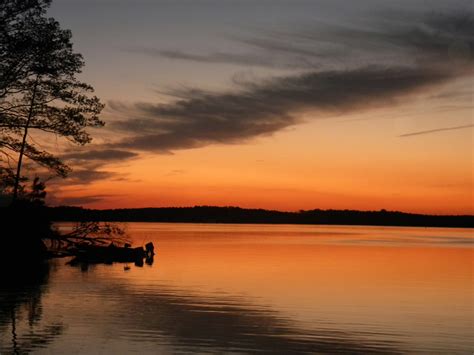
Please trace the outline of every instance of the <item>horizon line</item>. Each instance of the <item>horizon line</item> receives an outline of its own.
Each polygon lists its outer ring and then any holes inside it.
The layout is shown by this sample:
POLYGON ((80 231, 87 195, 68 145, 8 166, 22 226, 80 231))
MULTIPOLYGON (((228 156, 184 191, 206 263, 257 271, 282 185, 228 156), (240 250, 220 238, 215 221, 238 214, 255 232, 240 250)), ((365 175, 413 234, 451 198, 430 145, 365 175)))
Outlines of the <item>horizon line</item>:
POLYGON ((87 210, 100 211, 129 210, 161 209, 182 209, 205 208, 215 208, 224 209, 229 208, 244 210, 259 211, 263 211, 294 214, 317 211, 330 212, 330 211, 337 212, 354 212, 377 213, 396 213, 412 215, 431 216, 451 216, 474 217, 474 214, 436 214, 412 212, 408 212, 397 210, 388 210, 383 208, 376 210, 350 209, 347 208, 343 209, 337 209, 331 208, 325 209, 319 208, 292 210, 282 210, 262 208, 252 207, 244 207, 229 205, 225 206, 211 205, 176 206, 167 206, 153 207, 149 206, 145 207, 130 207, 108 208, 91 208, 82 206, 66 205, 55 205, 53 206, 45 206, 49 208, 79 208, 87 210))

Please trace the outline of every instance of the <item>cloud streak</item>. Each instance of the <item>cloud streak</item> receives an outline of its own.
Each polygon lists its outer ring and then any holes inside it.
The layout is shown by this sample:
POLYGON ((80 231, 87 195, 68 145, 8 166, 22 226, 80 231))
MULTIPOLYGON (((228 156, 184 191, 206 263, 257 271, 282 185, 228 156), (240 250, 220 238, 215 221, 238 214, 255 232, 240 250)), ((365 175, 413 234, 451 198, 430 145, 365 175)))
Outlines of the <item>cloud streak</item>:
POLYGON ((138 153, 126 150, 110 149, 100 145, 96 145, 95 147, 89 150, 86 149, 73 152, 66 152, 60 157, 74 167, 73 171, 69 174, 67 181, 57 180, 50 182, 56 186, 61 186, 65 184, 82 185, 86 185, 105 180, 127 180, 122 174, 106 170, 106 166, 123 162, 139 157, 138 153))
POLYGON ((288 61, 287 58, 283 58, 276 56, 272 56, 271 53, 238 53, 216 52, 204 54, 189 53, 177 50, 157 50, 150 48, 145 48, 138 50, 141 52, 153 56, 157 56, 175 60, 191 61, 199 63, 218 64, 229 64, 238 65, 277 68, 296 68, 307 67, 308 63, 303 60, 297 61, 299 60, 288 61))
POLYGON ((238 93, 214 93, 198 90, 181 91, 178 95, 188 97, 171 104, 158 105, 148 104, 136 104, 130 111, 149 119, 127 120, 116 122, 114 127, 137 134, 112 145, 113 148, 161 151, 198 147, 215 143, 235 143, 259 136, 270 134, 301 122, 298 114, 309 110, 323 112, 344 112, 392 103, 403 96, 450 79, 450 73, 443 73, 429 69, 420 70, 404 67, 392 68, 366 67, 355 70, 328 71, 274 79, 261 83, 248 83, 238 93))
POLYGON ((217 51, 202 53, 185 51, 177 49, 159 49, 151 47, 132 48, 130 51, 169 59, 214 64, 218 63, 276 68, 305 69, 328 66, 332 67, 335 63, 348 65, 355 60, 383 61, 393 64, 408 59, 408 63, 414 58, 423 60, 426 56, 469 56, 469 48, 472 48, 474 30, 472 8, 447 13, 432 13, 426 17, 417 13, 399 12, 390 16, 380 14, 383 25, 367 23, 363 26, 333 25, 316 24, 313 28, 290 31, 269 31, 258 36, 229 36, 233 41, 245 47, 246 51, 236 52, 217 51))
MULTIPOLYGON (((288 56, 290 62, 304 58, 310 63, 318 59, 317 46, 310 48, 307 41, 331 43, 332 47, 352 47, 364 53, 364 65, 351 64, 338 68, 318 68, 260 81, 238 82, 234 91, 220 92, 211 92, 199 89, 174 89, 169 93, 178 100, 164 104, 138 103, 129 106, 119 103, 111 103, 110 107, 127 118, 114 121, 111 126, 116 130, 127 133, 127 137, 105 146, 109 150, 130 151, 170 152, 175 150, 201 147, 212 144, 232 144, 271 134, 303 122, 303 113, 311 112, 313 117, 323 117, 328 114, 338 114, 395 104, 416 94, 425 92, 460 77, 473 75, 474 21, 471 13, 438 14, 422 19, 408 17, 404 22, 391 23, 381 30, 352 30, 338 29, 321 34, 310 31, 284 36, 279 39, 252 39, 245 42, 264 51, 283 53, 288 56)), ((251 57, 239 58, 221 53, 204 56, 170 51, 160 51, 158 55, 200 62, 245 62, 251 57)), ((323 56, 330 52, 322 50, 323 56)))
POLYGON ((56 198, 51 202, 56 205, 71 206, 79 206, 91 204, 103 201, 104 200, 115 196, 107 195, 94 195, 90 196, 70 197, 62 197, 56 198))
POLYGON ((62 158, 81 162, 85 163, 89 161, 94 161, 109 162, 120 161, 134 158, 138 156, 138 154, 133 152, 121 150, 107 149, 102 150, 96 149, 98 150, 89 150, 78 152, 62 154, 62 158))
POLYGON ((469 125, 465 125, 450 127, 440 128, 436 129, 426 130, 408 133, 400 135, 399 137, 408 137, 422 135, 447 131, 458 130, 463 129, 470 128, 474 127, 474 124, 467 124, 469 125))
POLYGON ((122 150, 110 149, 106 149, 102 150, 90 150, 81 152, 69 153, 62 156, 65 159, 77 160, 82 161, 90 161, 90 160, 111 162, 134 158, 139 155, 136 153, 122 150))

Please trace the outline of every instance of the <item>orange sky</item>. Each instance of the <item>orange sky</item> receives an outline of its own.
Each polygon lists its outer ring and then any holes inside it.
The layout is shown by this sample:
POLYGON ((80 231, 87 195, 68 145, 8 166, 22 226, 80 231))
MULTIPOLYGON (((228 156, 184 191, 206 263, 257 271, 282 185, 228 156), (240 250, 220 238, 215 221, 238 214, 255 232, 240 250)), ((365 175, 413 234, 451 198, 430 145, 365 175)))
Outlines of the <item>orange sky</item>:
MULTIPOLYGON (((291 210, 322 208, 376 210, 383 209, 439 214, 453 214, 474 213, 473 198, 472 131, 464 130, 402 138, 397 135, 415 129, 414 124, 423 127, 424 112, 413 118, 396 117, 397 112, 383 111, 338 118, 336 122, 328 119, 307 123, 269 137, 260 138, 245 144, 231 145, 217 145, 196 149, 178 151, 173 154, 144 154, 139 159, 108 168, 119 174, 117 179, 96 182, 85 186, 72 186, 63 189, 65 196, 104 195, 111 197, 86 206, 95 208, 212 205, 291 210), (395 116, 385 120, 372 120, 380 113, 395 116), (343 122, 347 118, 355 121, 343 122)), ((470 109, 458 113, 467 116, 473 114, 470 109)), ((439 120, 446 119, 440 113, 439 120)))
MULTIPOLYGON (((284 36, 271 37, 268 31, 281 31, 288 36, 297 29, 303 36, 315 26, 344 23, 347 28, 376 23, 374 4, 368 0, 348 12, 329 2, 304 2, 298 7, 284 1, 271 8, 227 5, 210 1, 194 9, 192 22, 177 4, 162 8, 148 3, 135 7, 107 8, 107 17, 98 16, 105 10, 104 4, 92 2, 86 8, 78 7, 66 0, 57 0, 50 11, 64 27, 72 30, 75 48, 85 56, 86 65, 81 78, 96 87, 96 93, 107 106, 102 116, 107 124, 105 128, 92 132, 93 144, 86 149, 116 148, 119 140, 133 132, 113 126, 119 121, 132 122, 143 118, 159 133, 168 118, 152 113, 165 108, 174 114, 183 108, 174 103, 178 98, 162 94, 170 88, 196 88, 216 93, 201 109, 223 98, 220 92, 238 92, 238 81, 271 86, 271 78, 295 78, 315 69, 299 62, 301 56, 321 71, 342 68, 350 72, 354 66, 382 65, 388 68, 400 64, 434 73, 445 72, 452 78, 414 88, 410 92, 384 97, 378 102, 374 91, 365 97, 355 97, 355 105, 343 103, 319 107, 304 102, 301 108, 282 95, 281 100, 291 102, 276 118, 246 117, 250 109, 243 107, 243 117, 226 116, 226 103, 222 105, 222 119, 247 122, 284 119, 289 114, 295 122, 265 133, 230 139, 212 136, 213 132, 197 132, 193 138, 193 126, 183 126, 188 138, 197 139, 200 146, 195 148, 184 145, 168 149, 118 146, 121 150, 137 154, 134 158, 121 160, 70 162, 76 170, 90 169, 104 176, 86 181, 73 177, 57 186, 53 180, 50 186, 50 202, 96 208, 212 205, 289 210, 321 208, 375 210, 383 209, 434 214, 474 214, 473 186, 474 164, 472 85, 472 43, 466 40, 448 48, 441 60, 421 44, 413 48, 410 36, 390 52, 386 42, 362 38, 366 32, 355 32, 352 43, 329 27, 328 44, 341 46, 342 56, 328 52, 330 57, 312 57, 313 52, 328 51, 323 42, 305 42, 299 38, 289 43, 284 42, 284 36), (147 103, 147 109, 130 109, 141 103, 147 103), (251 47, 241 39, 253 40, 251 47), (402 136, 417 132, 426 132, 418 135, 402 136), (269 10, 273 17, 264 17, 269 10)), ((396 10, 416 14, 425 12, 423 1, 401 1, 396 10)), ((449 6, 440 0, 431 4, 441 14, 450 14, 449 6)), ((176 117, 177 122, 196 119, 192 110, 186 116, 176 117)), ((192 102, 188 93, 181 93, 183 102, 192 102)), ((395 22, 404 31, 410 24, 395 22)), ((456 0, 456 9, 466 2, 456 0)), ((64 146, 53 145, 58 153, 64 146)), ((75 147, 68 147, 69 151, 82 151, 75 147)))

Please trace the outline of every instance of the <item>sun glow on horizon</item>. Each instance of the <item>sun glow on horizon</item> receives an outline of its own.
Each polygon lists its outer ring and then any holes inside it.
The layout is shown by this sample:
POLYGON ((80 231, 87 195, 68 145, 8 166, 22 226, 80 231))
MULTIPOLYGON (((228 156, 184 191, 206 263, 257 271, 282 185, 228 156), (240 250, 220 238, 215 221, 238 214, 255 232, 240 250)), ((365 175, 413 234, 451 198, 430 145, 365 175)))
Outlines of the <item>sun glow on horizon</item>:
POLYGON ((50 13, 73 32, 76 46, 84 55, 86 64, 82 77, 96 88, 96 93, 107 105, 102 115, 107 127, 93 132, 94 142, 83 149, 67 147, 71 164, 76 170, 69 179, 52 181, 49 187, 49 203, 56 205, 74 205, 92 208, 110 208, 212 205, 283 210, 320 209, 392 210, 432 214, 474 214, 474 158, 472 93, 473 61, 472 43, 469 18, 464 23, 458 12, 466 2, 433 1, 431 5, 437 15, 427 13, 425 3, 414 1, 389 6, 361 0, 356 6, 343 3, 348 12, 323 1, 305 2, 299 6, 283 1, 272 5, 221 3, 212 0, 192 7, 193 21, 182 21, 188 16, 177 3, 161 8, 158 3, 145 2, 138 6, 110 7, 101 2, 88 2, 88 9, 66 0, 56 0, 50 13), (107 13, 107 24, 98 14, 107 13), (131 26, 122 26, 124 17, 131 26), (392 10, 394 17, 382 15, 392 10), (399 20, 399 13, 410 14, 399 20))

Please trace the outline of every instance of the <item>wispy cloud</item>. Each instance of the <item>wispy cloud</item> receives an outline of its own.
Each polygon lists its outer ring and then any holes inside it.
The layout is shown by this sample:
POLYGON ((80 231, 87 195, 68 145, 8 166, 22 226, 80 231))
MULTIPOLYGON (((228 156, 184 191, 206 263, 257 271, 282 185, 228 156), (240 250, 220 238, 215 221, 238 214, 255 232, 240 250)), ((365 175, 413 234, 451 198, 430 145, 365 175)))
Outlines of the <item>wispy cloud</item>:
POLYGON ((50 201, 50 203, 55 205, 74 206, 81 206, 90 204, 103 201, 104 200, 108 199, 113 196, 107 195, 91 195, 91 196, 69 197, 58 197, 53 199, 55 200, 50 201))
POLYGON ((413 132, 400 135, 399 137, 409 137, 413 136, 422 135, 447 131, 457 130, 470 128, 474 127, 474 124, 467 124, 469 125, 465 125, 450 127, 439 128, 435 129, 427 130, 413 132))
MULTIPOLYGON (((109 107, 124 118, 113 121, 111 128, 127 134, 125 138, 105 146, 108 150, 170 152, 174 150, 201 147, 211 144, 232 144, 271 134, 302 122, 301 113, 313 111, 312 117, 323 117, 329 113, 335 114, 386 106, 409 100, 411 95, 421 93, 463 76, 472 75, 474 39, 474 16, 471 12, 449 14, 437 14, 422 18, 408 16, 402 21, 386 21, 384 28, 366 29, 329 29, 325 32, 310 30, 265 39, 257 38, 244 40, 247 44, 267 53, 279 52, 289 58, 287 63, 304 58, 308 62, 316 62, 321 58, 316 49, 323 48, 322 57, 330 53, 327 47, 320 47, 319 43, 330 43, 331 48, 353 48, 365 53, 364 63, 359 65, 352 62, 339 68, 329 67, 300 71, 293 74, 258 81, 236 82, 234 91, 218 92, 187 88, 172 90, 168 93, 178 99, 173 102, 164 104, 140 103, 129 105, 113 101, 109 107)), ((157 55, 199 62, 224 62, 248 64, 259 58, 252 56, 236 56, 223 53, 198 55, 174 51, 157 51, 157 55)))
POLYGON ((62 157, 64 159, 78 161, 84 163, 96 161, 107 162, 112 162, 135 158, 138 154, 130 151, 107 149, 100 150, 98 149, 94 149, 92 150, 87 150, 76 152, 63 154, 62 157))
POLYGON ((126 175, 107 170, 111 165, 115 165, 138 157, 138 153, 126 150, 109 149, 101 145, 96 145, 90 149, 84 148, 81 150, 73 152, 67 152, 61 155, 61 158, 74 168, 66 181, 58 179, 52 180, 49 184, 58 188, 64 184, 71 185, 86 185, 105 180, 127 180, 126 175))
POLYGON ((214 64, 218 63, 251 66, 277 68, 296 68, 307 67, 308 63, 304 60, 296 60, 288 61, 288 58, 284 58, 277 56, 273 56, 269 53, 251 53, 253 52, 241 53, 213 52, 204 54, 192 53, 176 50, 158 50, 151 48, 142 48, 139 51, 148 55, 162 57, 174 60, 192 61, 199 63, 207 63, 214 64))
POLYGON ((168 176, 175 176, 182 175, 186 173, 186 170, 180 169, 175 169, 170 171, 163 175, 168 176))
POLYGON ((118 178, 119 174, 109 171, 102 170, 98 170, 94 167, 86 169, 82 168, 74 170, 68 177, 67 184, 80 185, 84 185, 92 183, 96 181, 101 181, 107 179, 118 178))
POLYGON ((340 65, 350 66, 357 62, 366 61, 379 64, 386 63, 410 63, 414 60, 424 60, 427 56, 450 57, 468 56, 473 43, 472 33, 474 32, 472 8, 448 13, 434 13, 424 16, 419 13, 398 12, 397 16, 379 13, 377 18, 366 19, 366 23, 354 25, 341 25, 317 23, 310 28, 297 29, 290 31, 279 30, 261 31, 259 36, 243 35, 226 36, 240 46, 238 51, 225 51, 221 50, 201 52, 193 52, 177 49, 166 49, 142 46, 128 49, 130 51, 157 57, 200 63, 223 63, 247 66, 294 69, 310 69, 340 65))
POLYGON ((325 112, 341 112, 385 105, 392 103, 408 94, 450 79, 452 73, 426 68, 416 68, 402 67, 394 68, 366 67, 359 69, 310 73, 247 84, 238 92, 224 93, 214 93, 198 90, 180 91, 178 95, 188 97, 171 104, 138 104, 128 108, 129 114, 133 116, 135 111, 142 119, 131 119, 115 122, 114 127, 135 134, 119 142, 110 145, 110 148, 164 151, 187 148, 193 148, 215 143, 235 143, 259 136, 270 134, 301 122, 298 113, 310 110, 325 112))

